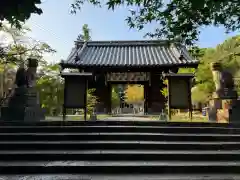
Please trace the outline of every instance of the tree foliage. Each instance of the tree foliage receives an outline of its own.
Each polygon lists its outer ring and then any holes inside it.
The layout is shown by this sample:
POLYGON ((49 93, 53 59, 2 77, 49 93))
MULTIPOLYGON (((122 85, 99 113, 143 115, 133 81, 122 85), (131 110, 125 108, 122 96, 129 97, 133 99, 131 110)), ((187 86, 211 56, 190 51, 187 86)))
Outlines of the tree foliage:
POLYGON ((88 89, 87 94, 87 112, 88 114, 92 114, 96 105, 98 100, 96 96, 95 97, 94 92, 97 90, 95 89, 88 89))
POLYGON ((120 98, 119 91, 117 86, 112 86, 112 93, 111 100, 113 109, 114 108, 119 106, 120 104, 120 98))
POLYGON ((38 73, 37 86, 38 91, 39 89, 40 100, 40 104, 47 110, 47 114, 54 114, 61 112, 61 107, 63 103, 63 84, 62 80, 59 76, 59 66, 55 64, 49 64, 45 61, 44 57, 44 53, 51 53, 56 52, 48 44, 33 39, 26 36, 26 32, 30 30, 29 28, 22 27, 22 29, 19 29, 13 26, 9 26, 8 24, 3 24, 0 29, 3 35, 4 36, 0 38, 4 40, 1 46, 3 50, 0 59, 0 66, 1 88, 0 92, 2 98, 4 94, 6 94, 9 88, 13 88, 15 77, 16 70, 19 64, 23 62, 28 58, 34 56, 40 60, 40 69, 38 73))
MULTIPOLYGON (((223 0, 203 0, 199 1, 193 0, 174 0, 170 1, 158 0, 109 0, 105 1, 101 0, 73 0, 71 5, 72 9, 72 13, 76 13, 77 10, 82 8, 83 4, 87 2, 102 7, 105 5, 108 9, 116 10, 115 9, 123 5, 129 7, 130 15, 125 19, 131 28, 143 29, 146 24, 151 23, 158 24, 154 32, 150 32, 147 34, 151 37, 160 38, 178 39, 185 42, 187 44, 191 44, 198 39, 198 36, 200 32, 200 27, 212 25, 218 26, 221 25, 225 27, 227 32, 230 31, 234 31, 240 28, 240 23, 239 19, 240 15, 240 0, 234 0, 229 1, 223 0)), ((23 0, 19 1, 13 0, 9 0, 0 2, 0 20, 7 20, 12 24, 20 27, 21 23, 28 19, 32 13, 41 14, 42 10, 35 5, 41 4, 41 0, 23 0)))
POLYGON ((24 22, 30 18, 31 14, 39 14, 39 16, 42 12, 42 10, 36 6, 40 4, 41 4, 41 0, 6 0, 8 1, 2 0, 4 1, 0 1, 0 24, 1 22, 1 21, 6 20, 12 24, 19 28, 21 27, 21 23, 24 22))
POLYGON ((62 112, 63 96, 64 84, 63 79, 59 76, 60 70, 60 69, 59 65, 55 64, 45 64, 47 65, 41 67, 39 74, 39 77, 37 81, 37 88, 39 93, 40 101, 41 106, 46 109, 46 111, 47 115, 51 115, 51 116, 59 114, 62 112))
MULTIPOLYGON (((47 115, 53 116, 60 115, 62 112, 62 107, 64 100, 64 81, 65 80, 60 77, 60 68, 58 64, 47 64, 43 66, 42 66, 39 73, 39 78, 37 82, 37 87, 40 94, 40 103, 46 110, 47 115)), ((98 100, 96 96, 94 95, 95 89, 88 89, 87 94, 87 108, 88 112, 86 113, 90 114, 92 113, 98 100)))
POLYGON ((18 65, 19 63, 24 62, 27 58, 32 57, 38 58, 42 63, 43 53, 52 53, 57 52, 52 48, 47 44, 47 43, 36 40, 30 37, 26 36, 26 33, 31 30, 30 29, 24 26, 22 26, 21 30, 14 26, 10 26, 9 24, 5 23, 0 27, 0 31, 3 34, 0 39, 4 39, 0 45, 1 51, 0 53, 1 63, 13 63, 18 65))
MULTIPOLYGON (((63 97, 64 85, 64 80, 60 76, 60 68, 58 64, 50 64, 45 61, 43 54, 46 53, 51 53, 56 52, 49 45, 43 42, 36 41, 32 39, 25 36, 26 31, 30 30, 27 28, 19 29, 15 27, 11 27, 3 24, 0 30, 8 36, 7 39, 11 38, 9 42, 1 44, 1 46, 3 51, 0 57, 0 78, 1 86, 0 93, 6 92, 13 84, 17 67, 18 64, 25 61, 29 57, 33 56, 38 58, 41 62, 38 71, 37 88, 39 93, 40 101, 41 106, 46 109, 46 115, 54 116, 62 114, 63 97)), ((89 89, 87 93, 87 97, 88 101, 87 104, 88 114, 92 113, 95 106, 97 102, 97 98, 94 94, 95 89, 89 89)), ((87 40, 91 39, 89 31, 91 30, 84 24, 82 35, 83 39, 87 40)))
POLYGON ((82 27, 82 33, 78 35, 77 40, 78 41, 87 41, 91 40, 90 31, 91 33, 91 31, 87 24, 84 24, 82 27))
MULTIPOLYGON (((226 70, 232 73, 234 77, 239 77, 240 73, 239 66, 240 68, 240 36, 235 36, 226 40, 221 44, 219 44, 216 48, 212 48, 204 49, 204 54, 200 59, 200 64, 197 70, 196 75, 196 82, 197 84, 194 89, 192 95, 193 93, 193 100, 195 101, 206 102, 211 96, 215 88, 213 81, 212 74, 210 68, 210 63, 213 62, 221 62, 223 65, 225 70, 226 70)), ((240 91, 239 88, 238 91, 240 91)))
POLYGON ((139 102, 144 100, 144 90, 143 86, 135 85, 128 85, 125 92, 126 98, 126 102, 129 103, 139 102))
POLYGON ((26 32, 31 30, 23 25, 21 30, 15 27, 5 23, 0 27, 1 36, 0 37, 2 41, 1 40, 0 47, 1 50, 0 55, 0 92, 1 98, 5 95, 9 88, 12 88, 14 82, 16 69, 17 69, 18 65, 26 60, 30 57, 34 56, 34 57, 39 59, 41 65, 46 64, 46 62, 43 57, 44 52, 45 53, 56 52, 49 45, 43 42, 38 41, 26 36, 26 32))

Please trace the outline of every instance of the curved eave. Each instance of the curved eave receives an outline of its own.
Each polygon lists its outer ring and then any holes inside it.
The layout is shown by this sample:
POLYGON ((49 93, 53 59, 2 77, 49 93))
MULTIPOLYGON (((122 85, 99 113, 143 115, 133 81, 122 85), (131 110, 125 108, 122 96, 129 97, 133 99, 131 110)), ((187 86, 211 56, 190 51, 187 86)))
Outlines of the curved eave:
POLYGON ((182 63, 176 64, 159 64, 151 65, 153 64, 139 65, 127 65, 129 64, 123 65, 110 65, 112 64, 107 65, 95 64, 96 65, 84 64, 79 64, 65 63, 60 63, 60 66, 63 68, 77 68, 81 69, 88 68, 108 68, 106 69, 115 68, 165 68, 178 67, 182 67, 197 68, 199 64, 199 61, 195 61, 193 62, 182 63))

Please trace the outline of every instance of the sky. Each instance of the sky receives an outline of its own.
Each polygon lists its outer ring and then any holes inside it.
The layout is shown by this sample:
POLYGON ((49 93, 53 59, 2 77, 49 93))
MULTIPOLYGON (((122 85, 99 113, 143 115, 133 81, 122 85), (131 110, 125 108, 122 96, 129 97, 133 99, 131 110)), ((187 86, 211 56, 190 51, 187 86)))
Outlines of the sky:
MULTIPOLYGON (((129 29, 129 28, 125 19, 129 14, 129 9, 125 7, 120 7, 114 11, 109 10, 105 7, 101 8, 95 7, 89 4, 84 4, 80 12, 79 10, 76 15, 70 13, 70 5, 73 0, 43 0, 43 2, 40 6, 44 12, 40 15, 32 15, 30 19, 26 23, 29 28, 31 28, 31 32, 27 34, 35 39, 48 43, 53 48, 58 52, 53 55, 46 55, 46 59, 51 62, 58 62, 62 59, 66 59, 69 54, 71 49, 74 45, 74 42, 81 31, 83 24, 87 24, 91 30, 91 34, 92 40, 142 40, 147 32, 151 32, 158 24, 150 24, 146 26, 140 32, 135 29, 129 29)), ((238 32, 226 34, 224 28, 216 27, 209 27, 207 28, 202 28, 199 40, 197 44, 201 47, 214 47, 218 44, 223 42, 227 38, 240 33, 238 32)))

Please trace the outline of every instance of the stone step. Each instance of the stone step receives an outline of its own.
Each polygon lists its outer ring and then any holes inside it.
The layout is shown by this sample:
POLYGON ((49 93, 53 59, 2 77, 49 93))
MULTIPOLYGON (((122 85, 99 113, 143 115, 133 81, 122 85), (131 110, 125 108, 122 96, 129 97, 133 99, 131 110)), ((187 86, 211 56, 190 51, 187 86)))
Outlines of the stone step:
POLYGON ((57 140, 61 141, 66 140, 83 140, 87 141, 94 140, 121 140, 144 141, 201 141, 240 141, 240 134, 199 134, 167 133, 72 133, 68 132, 70 133, 1 133, 0 136, 0 141, 8 141, 17 140, 21 141, 30 140, 44 140, 53 141, 57 140))
POLYGON ((217 173, 230 174, 240 174, 240 126, 236 125, 219 125, 207 123, 201 127, 201 124, 188 123, 178 126, 179 123, 168 124, 156 121, 158 123, 140 122, 110 122, 104 121, 88 122, 78 121, 77 123, 73 122, 44 122, 4 123, 0 122, 0 174, 58 174, 62 173, 69 174, 116 174, 120 175, 127 174, 161 174, 160 178, 170 173, 174 173, 174 177, 179 178, 178 174, 189 174, 190 176, 198 174, 204 175, 217 173))
POLYGON ((67 141, 57 141, 56 139, 53 141, 47 141, 49 140, 43 141, 0 141, 0 146, 1 150, 239 150, 240 142, 211 141, 204 142, 198 141, 199 142, 191 141, 134 141, 94 141, 75 141, 71 140, 67 141))
POLYGON ((38 122, 34 122, 28 121, 30 122, 14 121, 15 122, 0 121, 0 127, 3 126, 25 126, 23 125, 30 126, 34 126, 32 125, 39 126, 83 126, 81 125, 90 126, 97 126, 95 125, 104 126, 108 126, 112 125, 117 126, 156 126, 185 127, 208 127, 206 128, 213 127, 220 127, 231 128, 229 127, 236 128, 240 128, 240 123, 230 123, 232 124, 221 123, 203 122, 205 123, 197 122, 169 122, 157 120, 149 121, 150 120, 142 121, 113 121, 107 120, 87 121, 57 121, 45 120, 43 121, 38 122))
POLYGON ((50 174, 34 175, 30 174, 24 175, 0 175, 0 179, 7 180, 124 180, 175 180, 238 180, 240 179, 240 175, 236 174, 227 175, 218 173, 219 174, 203 174, 205 175, 199 174, 190 174, 192 175, 180 174, 175 175, 173 174, 160 174, 162 175, 150 174, 145 175, 143 174, 138 174, 130 175, 132 174, 112 175, 106 175, 96 174, 98 175, 90 174, 73 174, 75 175, 67 174, 50 174))
POLYGON ((153 151, 141 150, 96 150, 70 150, 66 151, 60 150, 51 150, 39 151, 41 150, 33 151, 19 151, 14 150, 8 151, 4 151, 0 150, 0 157, 1 161, 13 161, 11 160, 18 161, 49 161, 47 160, 56 161, 115 161, 120 163, 123 161, 144 161, 148 162, 163 161, 169 162, 174 161, 181 161, 182 163, 190 161, 205 161, 209 162, 214 161, 240 161, 240 150, 234 151, 223 151, 225 150, 217 151, 188 151, 184 150, 180 151, 173 150, 169 151, 157 150, 153 151))
POLYGON ((82 132, 80 133, 99 132, 140 132, 161 133, 186 133, 195 134, 199 132, 200 133, 204 133, 233 134, 240 134, 240 128, 236 128, 216 127, 184 127, 172 126, 174 127, 168 126, 112 126, 114 125, 108 126, 98 126, 94 125, 90 126, 85 126, 81 125, 83 126, 6 126, 0 127, 0 134, 3 133, 34 133, 39 132, 54 133, 58 133, 62 132, 64 133, 68 132, 75 133, 82 132))
POLYGON ((51 174, 63 173, 74 174, 78 174, 82 173, 89 174, 136 174, 167 174, 174 173, 174 175, 185 173, 186 174, 214 174, 218 173, 231 174, 239 174, 240 162, 238 161, 220 161, 210 162, 204 161, 198 162, 194 161, 192 162, 170 161, 172 162, 160 161, 149 162, 143 161, 88 161, 52 161, 40 161, 36 162, 26 161, 11 161, 13 162, 0 161, 0 174, 51 174))

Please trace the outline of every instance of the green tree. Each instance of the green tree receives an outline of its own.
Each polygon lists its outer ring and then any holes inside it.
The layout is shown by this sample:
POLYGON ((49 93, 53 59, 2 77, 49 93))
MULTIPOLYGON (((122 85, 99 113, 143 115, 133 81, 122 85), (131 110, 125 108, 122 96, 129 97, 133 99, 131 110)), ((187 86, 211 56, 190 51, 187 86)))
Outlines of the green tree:
POLYGON ((126 98, 126 102, 129 103, 134 103, 139 102, 144 100, 144 88, 143 86, 135 85, 127 85, 127 87, 125 91, 126 98))
MULTIPOLYGON (((64 79, 59 76, 60 74, 60 68, 58 64, 45 64, 40 68, 39 73, 38 72, 39 77, 37 81, 37 88, 39 92, 40 99, 40 103, 42 107, 46 109, 46 115, 54 116, 59 115, 62 113, 62 106, 64 102, 64 79)), ((94 96, 95 89, 88 89, 87 94, 87 106, 88 114, 91 114, 93 111, 97 102, 97 98, 98 97, 94 96)))
MULTIPOLYGON (((215 48, 209 48, 204 50, 204 55, 200 59, 200 63, 196 72, 196 83, 197 83, 194 90, 192 94, 193 96, 193 101, 199 101, 204 102, 208 101, 212 94, 215 89, 215 86, 213 82, 212 75, 210 68, 210 63, 213 62, 220 62, 222 63, 225 70, 230 71, 233 75, 234 76, 238 76, 240 73, 239 69, 240 65, 240 36, 235 36, 226 40, 221 44, 220 44, 215 48)), ((240 91, 239 88, 238 91, 240 91)))
POLYGON ((23 62, 28 58, 33 56, 38 58, 40 61, 41 65, 45 63, 43 56, 44 53, 52 53, 56 51, 53 49, 47 44, 43 42, 38 41, 26 36, 26 33, 31 30, 30 29, 22 25, 22 29, 19 29, 6 23, 5 23, 0 27, 0 31, 2 35, 1 39, 5 39, 7 41, 0 44, 1 49, 0 60, 0 93, 2 98, 5 92, 7 92, 10 87, 11 89, 14 81, 16 69, 19 64, 23 62))
POLYGON ((39 77, 37 81, 37 88, 39 93, 40 101, 41 106, 45 108, 46 110, 47 115, 49 115, 53 116, 61 113, 62 111, 64 84, 63 79, 59 76, 60 70, 60 68, 58 64, 45 64, 47 65, 41 67, 39 74, 39 77))
POLYGON ((196 46, 192 47, 188 50, 192 57, 196 59, 199 59, 203 57, 207 48, 200 48, 196 46))
MULTIPOLYGON (((159 25, 154 32, 150 32, 147 34, 151 37, 160 38, 179 39, 187 44, 191 44, 198 39, 198 36, 200 32, 200 27, 212 25, 219 26, 221 25, 225 27, 227 31, 234 31, 240 28, 239 16, 240 18, 240 1, 236 0, 229 1, 223 0, 203 0, 199 1, 193 0, 174 0, 170 1, 158 0, 109 0, 105 1, 101 0, 72 0, 72 12, 75 13, 77 9, 81 9, 82 5, 87 2, 103 7, 105 4, 108 9, 114 10, 122 5, 124 5, 130 8, 130 16, 126 18, 128 25, 132 28, 142 29, 147 23, 154 23, 159 25)), ((19 27, 21 23, 30 18, 31 13, 41 14, 42 10, 36 6, 42 2, 39 0, 22 0, 20 1, 11 0, 0 2, 0 20, 7 20, 12 24, 16 25, 19 27)))
POLYGON ((28 58, 33 56, 39 58, 37 59, 42 60, 44 52, 45 53, 52 53, 56 52, 55 50, 51 48, 48 44, 34 39, 25 35, 25 34, 31 30, 28 27, 22 26, 21 30, 14 26, 10 26, 9 24, 5 23, 0 27, 0 32, 4 32, 5 37, 8 41, 8 43, 4 43, 0 44, 0 46, 2 50, 1 57, 1 61, 0 63, 13 63, 18 65, 20 63, 24 61, 28 58))
POLYGON ((88 89, 87 94, 87 112, 88 114, 92 114, 94 110, 98 100, 96 96, 94 95, 96 90, 97 89, 88 89))
POLYGON ((41 0, 21 0, 17 1, 13 0, 8 0, 10 1, 0 1, 0 24, 1 22, 1 21, 6 20, 17 27, 20 28, 22 24, 22 22, 24 22, 30 18, 31 14, 39 14, 39 16, 42 12, 42 10, 36 6, 40 4, 41 4, 41 0))
POLYGON ((87 41, 91 40, 90 31, 91 31, 87 24, 84 24, 82 28, 82 34, 79 34, 77 38, 77 41, 87 41))
POLYGON ((119 106, 120 104, 120 100, 118 88, 117 86, 113 86, 112 89, 112 93, 111 100, 113 109, 114 108, 119 106))

